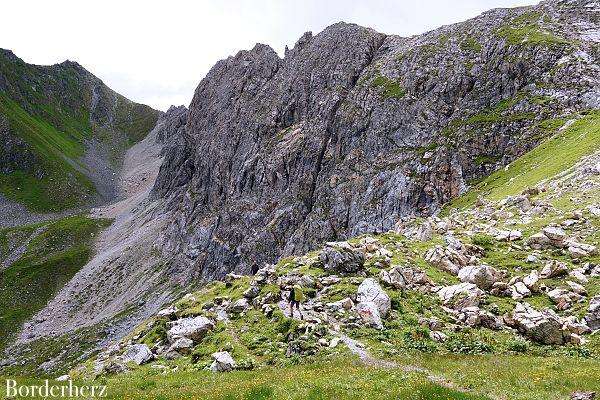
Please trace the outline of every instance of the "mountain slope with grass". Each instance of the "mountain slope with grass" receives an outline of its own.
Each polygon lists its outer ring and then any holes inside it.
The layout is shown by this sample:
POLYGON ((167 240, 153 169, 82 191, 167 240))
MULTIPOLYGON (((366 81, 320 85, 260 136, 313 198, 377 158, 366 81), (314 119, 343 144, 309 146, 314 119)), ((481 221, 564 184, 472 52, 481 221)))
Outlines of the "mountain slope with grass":
POLYGON ((201 392, 210 398, 242 398, 260 390, 266 398, 286 398, 288 381, 275 382, 267 376, 296 376, 297 398, 345 398, 348 389, 370 394, 370 383, 384 389, 377 396, 403 395, 407 398, 566 399, 573 393, 587 394, 600 390, 600 235, 600 139, 597 112, 575 115, 556 126, 545 141, 447 206, 444 217, 406 218, 385 234, 363 235, 344 242, 332 242, 306 255, 283 258, 250 276, 231 274, 195 292, 190 292, 149 319, 120 342, 107 346, 98 356, 70 371, 71 377, 82 380, 105 379, 120 393, 130 384, 139 398, 191 396, 199 390, 186 380, 205 379, 215 382, 201 392), (289 290, 299 284, 306 295, 300 312, 289 313, 289 290), (361 371, 364 377, 339 382, 339 369, 361 371), (237 370, 229 377, 214 372, 237 370), (320 378, 310 374, 316 363, 320 378), (404 386, 390 381, 402 376, 404 386))
POLYGON ((135 103, 112 91, 96 77, 75 62, 68 61, 50 66, 40 66, 27 64, 8 50, 0 49, 0 132, 2 139, 0 146, 0 193, 4 198, 3 202, 13 201, 23 205, 33 212, 55 212, 113 200, 118 196, 113 176, 120 168, 126 149, 143 138, 156 124, 159 112, 143 105, 135 103))
MULTIPOLYGON (((2 374, 56 375, 67 372, 74 379, 107 381, 114 387, 116 398, 131 390, 140 398, 179 398, 213 394, 214 398, 287 398, 292 385, 301 397, 325 398, 356 389, 356 398, 412 395, 417 398, 562 399, 574 392, 597 391, 600 314, 599 220, 600 216, 599 51, 600 14, 595 0, 547 0, 535 6, 492 10, 474 19, 406 39, 341 22, 315 35, 307 33, 281 58, 265 44, 218 62, 199 84, 189 109, 173 108, 159 118, 151 134, 128 149, 118 186, 131 188, 124 200, 93 210, 91 218, 114 218, 114 222, 98 236, 91 259, 59 277, 64 286, 35 303, 25 302, 24 315, 9 317, 16 323, 3 364, 2 374), (297 284, 304 290, 303 319, 289 310, 289 292, 297 284), (347 379, 333 381, 341 367, 351 372, 347 379), (322 377, 316 378, 310 364, 322 366, 322 377), (199 380, 210 381, 205 390, 194 385, 199 380), (278 383, 272 381, 277 374, 287 377, 278 383)), ((9 133, 16 125, 38 130, 39 116, 14 94, 0 128, 9 133)), ((4 244, 13 235, 29 243, 22 249, 12 248, 2 257, 17 268, 43 233, 36 224, 21 231, 4 231, 4 244)), ((23 156, 9 161, 19 169, 36 162, 40 155, 24 136, 12 136, 5 144, 23 156)), ((80 148, 65 136, 76 122, 59 119, 62 134, 50 135, 72 162, 80 148)), ((108 104, 94 101, 89 120, 99 124, 108 104)), ((92 125, 92 142, 102 144, 102 131, 92 125)))

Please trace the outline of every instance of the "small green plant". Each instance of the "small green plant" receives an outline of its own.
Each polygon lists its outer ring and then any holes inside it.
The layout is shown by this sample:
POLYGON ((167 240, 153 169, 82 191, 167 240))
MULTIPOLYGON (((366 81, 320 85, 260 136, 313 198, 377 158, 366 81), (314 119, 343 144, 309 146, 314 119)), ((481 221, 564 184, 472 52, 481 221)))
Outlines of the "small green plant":
POLYGON ((489 235, 483 234, 476 234, 471 238, 471 242, 475 245, 479 246, 485 249, 486 250, 488 250, 492 248, 495 242, 494 238, 489 235))
POLYGON ((474 52, 477 53, 481 52, 482 48, 482 46, 477 40, 477 39, 471 36, 467 36, 460 44, 460 48, 464 51, 474 52))
POLYGON ((406 91, 399 80, 395 81, 385 77, 381 75, 379 75, 371 82, 374 87, 380 88, 384 97, 389 98, 401 99, 406 95, 406 91))

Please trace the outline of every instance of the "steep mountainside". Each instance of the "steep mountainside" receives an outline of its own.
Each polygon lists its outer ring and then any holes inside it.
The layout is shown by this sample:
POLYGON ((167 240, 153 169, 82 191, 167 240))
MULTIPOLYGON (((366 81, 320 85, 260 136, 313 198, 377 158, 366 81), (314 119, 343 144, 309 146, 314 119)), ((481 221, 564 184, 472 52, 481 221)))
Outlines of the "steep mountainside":
POLYGON ((176 215, 164 239, 165 249, 190 271, 190 278, 216 279, 233 270, 247 274, 280 255, 301 253, 326 241, 391 229, 401 216, 432 214, 445 202, 465 191, 468 184, 507 164, 554 132, 557 119, 600 106, 598 80, 598 14, 594 1, 548 1, 534 7, 493 10, 477 18, 410 38, 387 36, 359 26, 339 23, 314 36, 307 32, 282 59, 264 44, 217 63, 198 87, 190 107, 184 147, 174 149, 163 166, 155 188, 156 195, 167 198, 176 215))
POLYGON ((5 197, 0 203, 0 207, 8 207, 9 201, 18 202, 37 212, 58 211, 113 200, 118 196, 114 175, 119 170, 125 150, 146 135, 156 123, 159 112, 143 105, 132 102, 111 90, 96 77, 75 62, 67 61, 53 66, 40 66, 27 64, 7 50, 0 49, 0 132, 2 139, 0 146, 0 195, 5 197))
MULTIPOLYGON (((493 10, 474 19, 409 38, 386 35, 355 25, 338 23, 315 35, 307 33, 281 58, 268 46, 260 45, 217 63, 199 85, 188 110, 175 107, 161 117, 151 135, 129 151, 126 160, 144 160, 145 148, 151 149, 143 182, 135 199, 106 207, 94 214, 117 219, 101 236, 96 254, 24 327, 17 342, 23 351, 53 359, 65 343, 75 347, 76 338, 120 338, 136 325, 182 293, 232 272, 250 274, 287 256, 297 256, 322 247, 325 242, 395 230, 410 237, 398 220, 438 213, 443 204, 453 199, 458 207, 472 207, 478 195, 490 193, 492 201, 516 194, 567 169, 598 147, 597 110, 600 106, 599 50, 600 8, 594 0, 550 0, 533 7, 493 10), (155 183, 155 172, 164 157, 155 183)), ((498 256, 496 268, 507 270, 506 279, 521 272, 496 254, 487 256, 477 251, 475 261, 491 262, 498 256)), ((444 231, 426 243, 410 247, 424 268, 424 251, 444 242, 444 231)), ((385 247, 392 238, 395 255, 405 254, 404 237, 374 237, 385 247)), ((430 267, 437 288, 458 282, 453 270, 441 276, 430 267)), ((470 241, 469 227, 461 227, 459 240, 470 241)), ((470 214, 461 214, 451 219, 452 227, 470 214)), ((44 368, 50 370, 58 364, 45 363, 44 368)), ((35 151, 22 157, 39 157, 35 151)), ((128 181, 126 170, 120 182, 128 181)))
MULTIPOLYGON (((154 378, 157 391, 172 377, 205 369, 213 372, 260 369, 262 374, 294 370, 293 364, 334 363, 319 366, 324 377, 354 354, 367 365, 408 373, 417 370, 436 383, 488 396, 492 399, 565 399, 574 391, 581 393, 571 399, 592 399, 600 378, 600 251, 600 113, 593 112, 576 122, 566 123, 556 135, 508 166, 501 180, 496 174, 485 179, 473 193, 480 196, 474 204, 472 191, 459 201, 468 208, 447 208, 445 217, 405 220, 387 233, 362 235, 347 241, 333 242, 303 256, 282 258, 274 265, 267 265, 251 277, 233 274, 186 295, 148 319, 123 340, 107 347, 97 357, 71 371, 71 376, 94 378, 133 371, 134 377, 119 375, 113 381, 141 379, 148 370, 160 369, 165 376, 154 378), (300 284, 306 296, 300 311, 291 314, 288 302, 290 288, 300 284), (486 377, 482 380, 473 380, 479 374, 486 377), (479 188, 491 189, 485 195, 479 188), (151 368, 137 366, 149 363, 151 368)), ((301 375, 299 387, 335 387, 329 382, 301 375)), ((181 397, 197 390, 190 383, 178 386, 167 398, 181 397)), ((265 384, 280 392, 273 398, 288 398, 277 378, 265 384)), ((430 398, 463 399, 457 392, 430 398)), ((239 375, 238 387, 244 388, 249 375, 239 375)), ((336 387, 341 393, 327 398, 345 398, 344 388, 336 387)), ((212 377, 206 381, 228 382, 226 377, 212 377)), ((417 392, 420 384, 410 383, 417 392)), ((413 398, 430 399, 425 394, 413 398)))

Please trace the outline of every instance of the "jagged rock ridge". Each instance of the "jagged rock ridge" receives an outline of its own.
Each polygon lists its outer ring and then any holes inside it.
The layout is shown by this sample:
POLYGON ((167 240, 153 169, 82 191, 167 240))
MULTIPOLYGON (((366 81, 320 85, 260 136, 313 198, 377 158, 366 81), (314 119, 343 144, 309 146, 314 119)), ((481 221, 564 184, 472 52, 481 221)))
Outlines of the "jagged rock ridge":
POLYGON ((329 240, 388 230, 403 216, 432 214, 445 202, 463 192, 470 181, 484 176, 532 148, 551 131, 543 129, 554 118, 598 106, 597 38, 589 33, 598 29, 598 14, 590 1, 548 1, 534 7, 492 10, 477 18, 410 38, 387 36, 353 24, 337 23, 315 36, 307 32, 282 59, 268 46, 260 45, 217 63, 197 88, 191 107, 183 146, 170 151, 156 183, 155 196, 168 198, 168 210, 176 215, 163 241, 164 247, 193 278, 215 279, 232 270, 248 274, 279 255, 298 254, 329 240))

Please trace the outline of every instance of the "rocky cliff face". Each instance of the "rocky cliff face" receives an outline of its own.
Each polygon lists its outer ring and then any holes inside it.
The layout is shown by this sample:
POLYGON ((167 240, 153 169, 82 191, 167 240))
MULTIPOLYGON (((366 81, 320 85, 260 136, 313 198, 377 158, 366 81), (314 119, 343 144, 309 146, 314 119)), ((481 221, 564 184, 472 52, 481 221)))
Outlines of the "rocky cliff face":
POLYGON ((409 38, 383 34, 358 26, 339 22, 317 35, 306 33, 282 59, 270 48, 262 44, 217 63, 198 87, 190 107, 183 146, 169 151, 155 186, 155 196, 164 197, 175 217, 163 239, 164 248, 192 278, 215 279, 233 270, 247 274, 279 256, 307 251, 324 241, 389 230, 402 216, 434 214, 440 205, 463 192, 470 183, 503 166, 532 147, 549 134, 554 118, 599 106, 598 71, 598 5, 591 1, 548 1, 534 7, 493 10, 475 19, 409 38))

